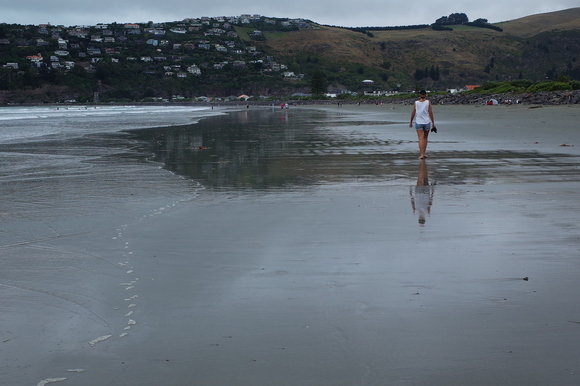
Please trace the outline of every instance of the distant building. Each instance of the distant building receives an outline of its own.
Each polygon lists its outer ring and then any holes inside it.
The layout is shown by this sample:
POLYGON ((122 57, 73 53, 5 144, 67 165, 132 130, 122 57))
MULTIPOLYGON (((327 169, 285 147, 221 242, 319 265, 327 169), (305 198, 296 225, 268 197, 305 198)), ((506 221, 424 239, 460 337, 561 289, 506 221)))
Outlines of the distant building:
POLYGON ((31 55, 26 57, 27 60, 29 60, 34 63, 42 62, 43 60, 42 54, 38 53, 37 55, 31 55))

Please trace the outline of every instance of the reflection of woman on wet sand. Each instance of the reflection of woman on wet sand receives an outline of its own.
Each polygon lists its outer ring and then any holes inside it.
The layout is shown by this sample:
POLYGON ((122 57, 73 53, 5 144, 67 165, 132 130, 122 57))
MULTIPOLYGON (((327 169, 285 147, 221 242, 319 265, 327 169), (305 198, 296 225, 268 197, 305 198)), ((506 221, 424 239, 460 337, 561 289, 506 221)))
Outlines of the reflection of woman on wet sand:
POLYGON ((433 201, 434 187, 433 185, 429 185, 427 166, 425 160, 422 158, 419 169, 417 184, 415 187, 411 186, 410 189, 411 202, 413 213, 417 212, 419 224, 424 225, 426 215, 430 213, 430 209, 433 201))

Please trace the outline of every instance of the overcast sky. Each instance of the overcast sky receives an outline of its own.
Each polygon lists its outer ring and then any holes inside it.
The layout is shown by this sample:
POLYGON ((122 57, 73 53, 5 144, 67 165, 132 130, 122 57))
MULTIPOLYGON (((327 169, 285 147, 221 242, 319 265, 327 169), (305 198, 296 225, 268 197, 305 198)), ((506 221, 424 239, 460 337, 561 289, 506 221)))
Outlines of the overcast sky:
POLYGON ((153 22, 168 22, 204 16, 237 16, 243 14, 259 14, 265 16, 281 18, 287 17, 308 19, 318 23, 341 26, 398 26, 420 24, 430 24, 440 17, 455 13, 465 13, 470 20, 485 18, 491 23, 515 19, 535 14, 556 11, 580 6, 579 0, 487 0, 459 2, 455 0, 424 0, 420 1, 370 0, 292 0, 288 1, 238 0, 97 0, 2 0, 0 6, 0 23, 35 24, 50 23, 54 25, 90 25, 100 23, 153 22))

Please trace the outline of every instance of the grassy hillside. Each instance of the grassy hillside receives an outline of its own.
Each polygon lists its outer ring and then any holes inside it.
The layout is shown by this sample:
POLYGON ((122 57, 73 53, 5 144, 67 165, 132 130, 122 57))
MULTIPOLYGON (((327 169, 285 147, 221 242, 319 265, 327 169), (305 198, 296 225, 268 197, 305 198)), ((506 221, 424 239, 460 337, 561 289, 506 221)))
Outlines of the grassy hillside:
POLYGON ((430 28, 403 30, 372 31, 372 37, 362 33, 340 28, 321 26, 317 29, 292 32, 270 36, 260 45, 263 50, 283 59, 290 64, 293 71, 307 74, 318 68, 325 72, 329 81, 336 87, 355 89, 363 79, 373 79, 377 89, 406 89, 420 87, 441 89, 445 88, 462 87, 467 84, 480 84, 487 81, 503 81, 524 78, 537 81, 564 75, 578 79, 580 62, 576 56, 580 53, 580 8, 537 15, 497 24, 504 32, 468 26, 453 26, 453 31, 435 31, 430 28), (418 70, 437 69, 438 78, 415 76, 418 70))
POLYGON ((317 92, 346 90, 354 92, 391 90, 410 91, 423 88, 435 91, 494 82, 526 84, 548 80, 580 80, 580 7, 563 11, 536 15, 490 25, 452 25, 453 30, 435 30, 429 26, 352 29, 320 25, 298 19, 277 19, 262 17, 251 20, 230 19, 189 20, 164 23, 143 23, 130 30, 121 24, 80 27, 0 24, 0 103, 50 102, 67 100, 90 101, 97 92, 101 101, 134 101, 195 99, 204 96, 223 98, 240 95, 283 97, 298 92, 309 93, 316 84, 317 92), (362 82, 369 79, 375 82, 370 86, 362 82))
POLYGON ((495 24, 503 28, 505 33, 515 36, 526 38, 536 35, 543 32, 547 32, 557 30, 569 30, 580 29, 580 7, 560 11, 529 16, 506 22, 495 24))

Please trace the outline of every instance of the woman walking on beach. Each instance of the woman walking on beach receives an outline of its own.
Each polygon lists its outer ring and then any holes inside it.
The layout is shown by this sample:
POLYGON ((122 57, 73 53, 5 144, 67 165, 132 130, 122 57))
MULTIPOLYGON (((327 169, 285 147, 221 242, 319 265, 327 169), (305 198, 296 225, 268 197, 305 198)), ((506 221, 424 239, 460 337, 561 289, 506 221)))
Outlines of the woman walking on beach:
POLYGON ((418 137, 418 141, 420 153, 420 159, 426 159, 427 157, 426 150, 428 142, 428 136, 431 129, 431 124, 435 128, 434 118, 432 110, 432 106, 430 101, 426 99, 426 91, 422 89, 419 93, 420 99, 414 103, 410 121, 409 127, 413 127, 413 122, 415 119, 415 127, 418 137))

